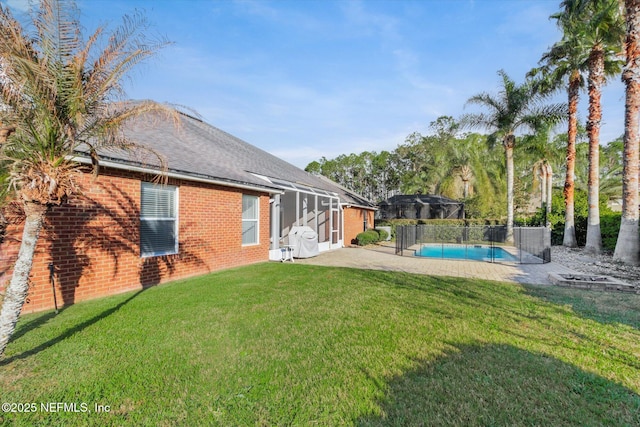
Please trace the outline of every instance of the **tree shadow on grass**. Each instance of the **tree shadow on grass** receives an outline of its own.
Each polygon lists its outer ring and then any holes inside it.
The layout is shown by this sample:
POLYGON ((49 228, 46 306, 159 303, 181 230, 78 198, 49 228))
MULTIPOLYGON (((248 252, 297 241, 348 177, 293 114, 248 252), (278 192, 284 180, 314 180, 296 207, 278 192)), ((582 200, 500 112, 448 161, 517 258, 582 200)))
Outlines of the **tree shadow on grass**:
POLYGON ((15 332, 11 337, 11 341, 17 340, 19 338, 31 331, 37 329, 45 324, 50 320, 54 318, 59 314, 63 312, 67 307, 63 307, 59 309, 58 308, 58 312, 52 311, 42 314, 30 320, 26 321, 20 318, 20 322, 15 332))
POLYGON ((385 397, 379 404, 383 415, 363 417, 355 421, 357 425, 427 426, 520 425, 640 425, 640 396, 625 387, 554 358, 529 352, 509 345, 452 345, 446 354, 432 362, 419 361, 415 369, 389 381, 385 397))
POLYGON ((525 285, 527 294, 551 303, 561 305, 570 305, 573 311, 582 317, 604 324, 624 324, 640 330, 640 295, 614 292, 606 292, 578 289, 543 286, 525 285))
MULTIPOLYGON (((123 301, 91 318, 68 329, 56 337, 42 343, 34 348, 12 356, 8 358, 0 360, 0 366, 5 366, 16 360, 25 359, 49 348, 100 321, 110 316, 118 311, 147 289, 145 288, 136 292, 123 301)), ((53 313, 49 313, 38 317, 37 319, 21 326, 11 340, 12 341, 38 327, 56 315, 53 313)))

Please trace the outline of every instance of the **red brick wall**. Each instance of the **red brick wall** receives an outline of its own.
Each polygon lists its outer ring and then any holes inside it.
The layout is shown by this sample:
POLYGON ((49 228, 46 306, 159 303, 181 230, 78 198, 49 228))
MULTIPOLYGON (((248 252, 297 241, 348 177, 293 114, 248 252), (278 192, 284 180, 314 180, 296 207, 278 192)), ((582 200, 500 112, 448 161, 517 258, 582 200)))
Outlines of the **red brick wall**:
MULTIPOLYGON (((268 260, 269 238, 269 194, 170 179, 169 184, 178 186, 179 214, 179 253, 175 255, 141 258, 139 243, 140 176, 132 173, 102 169, 102 174, 94 181, 90 175, 82 175, 79 183, 83 193, 63 206, 51 208, 41 233, 32 270, 29 299, 22 312, 29 312, 53 308, 53 299, 48 266, 50 262, 54 262, 56 293, 59 307, 79 301, 134 290, 168 281, 202 274, 217 270, 268 260), (242 193, 260 196, 259 244, 243 247, 241 243, 242 193)), ((17 255, 22 224, 15 220, 9 227, 4 241, 0 247, 0 290, 4 290, 11 277, 10 269, 17 255)))
POLYGON ((367 210, 355 207, 348 207, 343 209, 344 217, 344 242, 345 246, 349 246, 359 233, 364 232, 364 220, 366 214, 367 220, 367 227, 370 229, 374 227, 374 210, 367 210))

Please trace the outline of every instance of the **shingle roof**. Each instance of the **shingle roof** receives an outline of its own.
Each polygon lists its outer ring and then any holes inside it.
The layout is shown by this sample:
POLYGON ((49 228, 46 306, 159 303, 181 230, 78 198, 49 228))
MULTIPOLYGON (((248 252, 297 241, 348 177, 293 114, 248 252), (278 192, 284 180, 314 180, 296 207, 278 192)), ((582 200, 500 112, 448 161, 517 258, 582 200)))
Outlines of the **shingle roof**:
MULTIPOLYGON (((127 137, 137 143, 162 155, 166 160, 169 171, 200 178, 208 178, 234 184, 248 185, 268 189, 279 188, 274 184, 266 181, 255 174, 278 180, 282 180, 338 194, 342 203, 370 208, 374 208, 374 203, 340 186, 326 178, 311 174, 277 157, 234 136, 189 115, 182 114, 181 124, 177 127, 170 120, 160 120, 144 116, 129 123, 124 130, 127 137)), ((159 162, 152 156, 147 155, 143 158, 129 152, 111 151, 99 153, 102 159, 124 164, 157 167, 159 162)))

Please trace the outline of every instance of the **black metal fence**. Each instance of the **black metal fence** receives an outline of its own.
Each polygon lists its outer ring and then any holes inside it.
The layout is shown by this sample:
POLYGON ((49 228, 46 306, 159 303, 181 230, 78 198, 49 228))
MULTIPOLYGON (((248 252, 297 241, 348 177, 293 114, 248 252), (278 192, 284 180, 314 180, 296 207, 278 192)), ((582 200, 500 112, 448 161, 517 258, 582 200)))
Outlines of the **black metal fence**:
POLYGON ((547 263, 551 261, 551 240, 550 229, 546 227, 513 227, 513 239, 508 239, 506 226, 454 226, 432 225, 406 225, 396 227, 396 254, 403 255, 406 250, 411 251, 413 255, 440 258, 469 259, 482 260, 490 262, 514 262, 524 264, 547 263))

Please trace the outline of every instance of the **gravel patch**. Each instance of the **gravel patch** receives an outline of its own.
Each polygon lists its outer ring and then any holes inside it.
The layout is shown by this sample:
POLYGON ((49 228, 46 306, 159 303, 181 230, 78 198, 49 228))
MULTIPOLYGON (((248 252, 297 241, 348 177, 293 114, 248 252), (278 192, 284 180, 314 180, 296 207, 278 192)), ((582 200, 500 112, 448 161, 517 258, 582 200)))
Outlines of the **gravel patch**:
POLYGON ((553 246, 551 252, 551 258, 552 262, 562 265, 580 273, 610 276, 632 285, 640 286, 640 266, 632 266, 614 261, 611 255, 607 254, 603 254, 595 256, 585 253, 582 248, 569 248, 562 246, 553 246))

